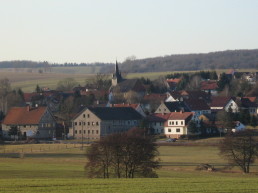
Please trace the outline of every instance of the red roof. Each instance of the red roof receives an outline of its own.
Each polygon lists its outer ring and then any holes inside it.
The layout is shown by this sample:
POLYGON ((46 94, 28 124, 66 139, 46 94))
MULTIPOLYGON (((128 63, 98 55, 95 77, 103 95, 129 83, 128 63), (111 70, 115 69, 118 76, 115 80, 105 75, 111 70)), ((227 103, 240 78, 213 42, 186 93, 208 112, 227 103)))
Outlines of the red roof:
POLYGON ((155 113, 150 115, 147 117, 147 119, 148 121, 153 122, 163 122, 167 121, 170 115, 170 113, 166 114, 159 113, 155 113))
POLYGON ((167 98, 168 97, 167 94, 158 94, 154 93, 152 94, 148 94, 144 96, 143 100, 154 100, 165 101, 167 98))
POLYGON ((169 120, 185 120, 192 116, 193 116, 194 113, 192 112, 172 112, 171 114, 170 112, 169 120))
POLYGON ((113 107, 131 107, 135 109, 140 105, 138 104, 113 104, 113 107))
POLYGON ((167 79, 166 81, 169 83, 174 83, 178 84, 181 80, 182 79, 176 78, 172 79, 167 79))
POLYGON ((191 111, 195 111, 198 110, 196 111, 205 110, 210 110, 210 108, 206 102, 204 101, 206 100, 200 99, 187 99, 185 100, 184 100, 186 104, 190 109, 191 111))
POLYGON ((243 97, 241 98, 248 99, 250 100, 248 101, 255 102, 256 102, 256 97, 243 97))
POLYGON ((210 105, 210 107, 222 107, 224 108, 232 98, 233 97, 229 97, 215 96, 217 97, 212 97, 212 101, 210 105))
POLYGON ((219 87, 218 86, 216 81, 204 81, 202 82, 201 83, 201 90, 215 90, 219 87))
POLYGON ((3 124, 8 124, 21 125, 31 124, 31 125, 35 124, 39 124, 40 121, 47 109, 47 107, 43 107, 31 108, 29 111, 29 107, 12 107, 8 112, 3 122, 3 124))

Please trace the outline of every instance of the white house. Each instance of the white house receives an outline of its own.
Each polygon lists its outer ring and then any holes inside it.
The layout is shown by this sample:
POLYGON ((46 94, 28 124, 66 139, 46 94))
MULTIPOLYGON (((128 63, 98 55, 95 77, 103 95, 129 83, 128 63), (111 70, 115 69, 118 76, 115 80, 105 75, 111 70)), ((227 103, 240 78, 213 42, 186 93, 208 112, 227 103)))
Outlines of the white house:
POLYGON ((188 129, 187 129, 189 121, 191 120, 194 113, 190 112, 172 112, 169 117, 166 123, 165 124, 164 131, 165 135, 169 138, 180 138, 180 136, 184 135, 188 135, 189 133, 188 129))

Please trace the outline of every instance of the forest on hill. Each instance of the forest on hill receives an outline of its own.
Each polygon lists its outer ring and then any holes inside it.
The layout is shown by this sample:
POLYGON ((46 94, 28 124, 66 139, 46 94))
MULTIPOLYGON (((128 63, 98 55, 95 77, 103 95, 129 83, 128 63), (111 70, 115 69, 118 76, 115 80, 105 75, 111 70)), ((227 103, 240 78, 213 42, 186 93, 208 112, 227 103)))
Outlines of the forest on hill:
MULTIPOLYGON (((241 69, 258 69, 258 49, 254 49, 252 50, 233 50, 214 52, 202 54, 191 54, 173 55, 158 57, 142 59, 137 59, 134 57, 129 57, 124 61, 120 65, 120 69, 124 72, 128 73, 143 72, 153 72, 176 71, 206 70, 213 69, 226 69, 230 68, 241 69)), ((109 73, 113 72, 114 68, 113 69, 114 64, 108 63, 73 63, 55 64, 51 64, 46 61, 42 62, 26 61, 2 61, 0 64, 0 68, 40 68, 63 67, 77 67, 86 66, 94 68, 97 66, 100 67, 98 72, 105 73, 109 73)))
POLYGON ((173 71, 184 71, 197 70, 220 69, 226 69, 230 68, 241 69, 253 69, 258 68, 258 49, 253 50, 241 50, 214 52, 209 53, 205 54, 195 54, 173 55, 168 56, 134 60, 128 59, 122 63, 121 67, 122 71, 129 72, 150 72, 173 71))

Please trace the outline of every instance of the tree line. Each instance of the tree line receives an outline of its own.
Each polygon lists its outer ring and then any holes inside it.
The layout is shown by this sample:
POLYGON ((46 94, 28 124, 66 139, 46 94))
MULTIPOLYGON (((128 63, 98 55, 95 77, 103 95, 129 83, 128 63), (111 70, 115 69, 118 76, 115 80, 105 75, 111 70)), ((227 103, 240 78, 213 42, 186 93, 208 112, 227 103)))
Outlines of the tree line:
POLYGON ((121 66, 121 71, 132 72, 151 72, 174 71, 187 71, 208 69, 212 69, 245 68, 253 69, 258 67, 258 48, 253 50, 233 50, 217 52, 213 52, 205 54, 192 54, 172 55, 161 57, 150 58, 144 59, 128 59, 123 62, 121 66))
MULTIPOLYGON (((207 69, 211 69, 244 68, 254 69, 258 67, 258 49, 251 50, 230 50, 226 51, 214 52, 203 54, 192 54, 170 55, 151 58, 140 59, 136 59, 136 57, 130 57, 126 58, 126 60, 122 62, 120 67, 123 72, 131 73, 140 72, 147 72, 186 71, 190 71, 207 69)), ((91 67, 100 66, 100 73, 113 73, 113 67, 115 63, 106 63, 102 62, 88 63, 53 63, 51 64, 46 61, 42 62, 26 61, 4 61, 0 63, 0 68, 43 68, 47 66, 54 67, 72 67, 93 66, 91 67)))

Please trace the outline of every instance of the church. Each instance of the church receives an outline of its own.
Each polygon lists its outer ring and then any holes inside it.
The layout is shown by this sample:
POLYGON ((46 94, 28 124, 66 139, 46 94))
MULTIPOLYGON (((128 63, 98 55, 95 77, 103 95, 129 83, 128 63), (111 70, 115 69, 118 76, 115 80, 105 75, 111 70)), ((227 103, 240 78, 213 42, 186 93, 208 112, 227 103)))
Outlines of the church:
POLYGON ((125 79, 123 78, 119 69, 117 61, 116 62, 115 67, 115 71, 112 76, 112 85, 110 88, 110 95, 109 97, 110 101, 108 101, 112 104, 113 103, 121 102, 132 103, 140 101, 141 98, 145 95, 146 91, 145 87, 144 86, 139 79, 125 79))

